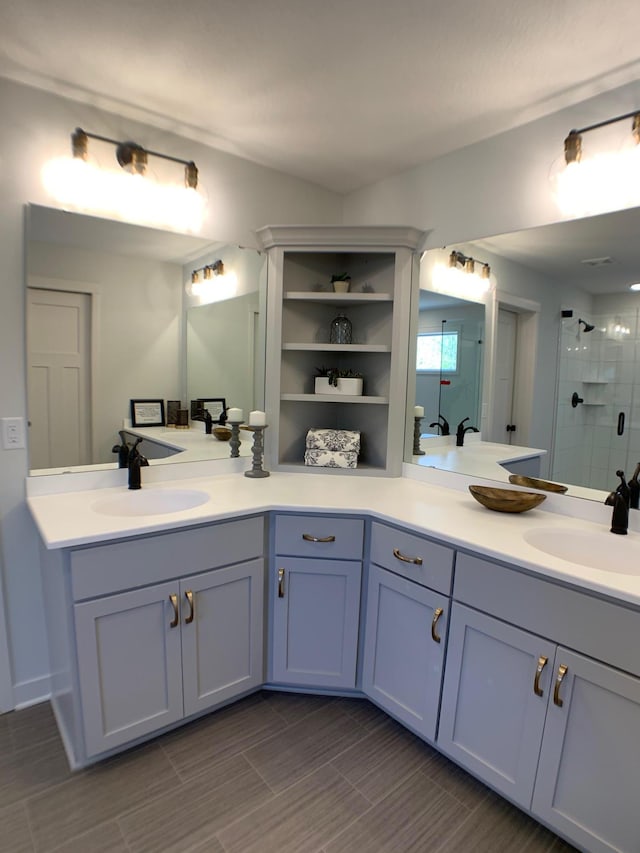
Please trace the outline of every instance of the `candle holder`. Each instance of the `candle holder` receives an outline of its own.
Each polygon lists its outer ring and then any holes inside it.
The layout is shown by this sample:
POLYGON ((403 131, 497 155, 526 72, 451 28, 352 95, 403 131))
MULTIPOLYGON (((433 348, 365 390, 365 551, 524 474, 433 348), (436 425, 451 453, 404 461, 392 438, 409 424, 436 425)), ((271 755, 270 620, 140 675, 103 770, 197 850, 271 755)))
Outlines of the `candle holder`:
POLYGON ((239 433, 241 421, 233 421, 229 419, 228 423, 231 429, 230 448, 230 457, 235 458, 239 457, 239 450, 241 443, 239 433))
POLYGON ((243 425, 242 429, 253 432, 252 459, 252 468, 244 472, 244 476, 251 478, 264 478, 270 476, 270 472, 266 471, 262 468, 263 452, 264 448, 263 441, 263 433, 267 426, 259 426, 243 425))
POLYGON ((421 426, 422 417, 417 417, 417 415, 414 419, 413 451, 413 455, 425 455, 426 452, 420 448, 421 426))

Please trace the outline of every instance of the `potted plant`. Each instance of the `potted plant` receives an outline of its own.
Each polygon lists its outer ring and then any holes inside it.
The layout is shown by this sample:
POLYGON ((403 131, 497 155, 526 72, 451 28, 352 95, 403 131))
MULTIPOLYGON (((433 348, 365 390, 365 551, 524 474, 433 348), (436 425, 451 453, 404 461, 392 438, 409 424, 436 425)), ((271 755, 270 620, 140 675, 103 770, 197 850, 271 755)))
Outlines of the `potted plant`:
POLYGON ((351 277, 348 272, 341 273, 332 275, 331 282, 334 292, 345 293, 349 291, 351 281, 351 277))
POLYGON ((361 374, 351 369, 329 368, 322 367, 316 368, 318 375, 315 379, 315 394, 340 395, 360 396, 363 392, 363 378, 361 374))

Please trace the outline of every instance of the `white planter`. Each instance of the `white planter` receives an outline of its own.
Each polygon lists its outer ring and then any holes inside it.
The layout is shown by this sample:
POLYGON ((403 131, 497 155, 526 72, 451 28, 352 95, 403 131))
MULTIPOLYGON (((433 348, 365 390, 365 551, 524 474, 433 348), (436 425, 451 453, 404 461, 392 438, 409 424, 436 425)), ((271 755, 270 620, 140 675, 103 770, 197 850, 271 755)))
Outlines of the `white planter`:
POLYGON ((317 377, 315 380, 315 393, 325 395, 345 395, 358 396, 362 395, 363 389, 363 378, 338 378, 337 383, 337 387, 329 384, 329 377, 317 377))
POLYGON ((350 280, 340 280, 338 281, 334 281, 332 284, 334 292, 339 293, 347 293, 349 290, 351 282, 350 280))

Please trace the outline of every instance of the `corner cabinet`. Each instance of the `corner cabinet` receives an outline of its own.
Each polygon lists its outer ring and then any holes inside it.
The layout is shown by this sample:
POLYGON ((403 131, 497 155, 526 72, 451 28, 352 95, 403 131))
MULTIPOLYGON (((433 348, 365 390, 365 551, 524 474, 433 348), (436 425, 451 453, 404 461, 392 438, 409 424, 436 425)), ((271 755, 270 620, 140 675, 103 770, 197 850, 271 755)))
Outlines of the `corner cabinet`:
POLYGON ((404 227, 266 227, 256 232, 262 248, 268 251, 268 310, 269 346, 267 354, 266 396, 269 430, 265 437, 273 470, 293 471, 303 469, 306 433, 310 427, 356 430, 361 432, 361 449, 357 469, 304 468, 308 472, 390 475, 399 476, 402 463, 406 407, 407 346, 412 278, 418 273, 417 251, 424 237, 421 231, 404 227), (363 376, 364 386, 362 396, 316 394, 313 386, 318 367, 348 369, 363 376), (330 342, 331 321, 343 313, 352 326, 352 343, 330 342), (352 277, 349 293, 332 292, 331 275, 347 273, 352 277))

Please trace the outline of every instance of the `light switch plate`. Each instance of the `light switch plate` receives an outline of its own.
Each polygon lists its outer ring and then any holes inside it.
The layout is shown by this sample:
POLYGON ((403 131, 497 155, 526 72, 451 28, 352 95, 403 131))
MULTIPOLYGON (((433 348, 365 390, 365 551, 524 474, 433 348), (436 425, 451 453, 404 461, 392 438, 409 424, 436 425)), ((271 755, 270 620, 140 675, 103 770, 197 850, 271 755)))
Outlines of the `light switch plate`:
POLYGON ((1 419, 2 437, 3 450, 25 449, 25 443, 24 418, 20 417, 6 417, 1 419))

